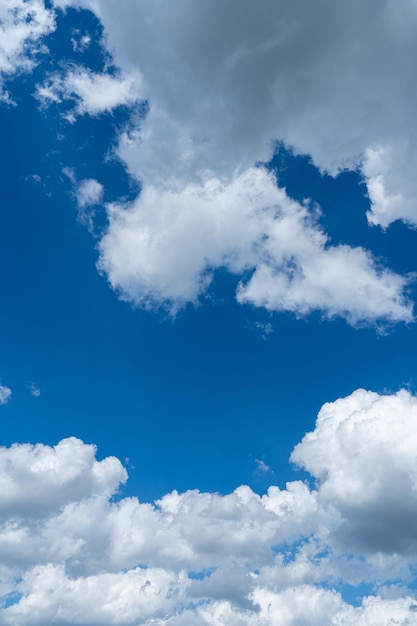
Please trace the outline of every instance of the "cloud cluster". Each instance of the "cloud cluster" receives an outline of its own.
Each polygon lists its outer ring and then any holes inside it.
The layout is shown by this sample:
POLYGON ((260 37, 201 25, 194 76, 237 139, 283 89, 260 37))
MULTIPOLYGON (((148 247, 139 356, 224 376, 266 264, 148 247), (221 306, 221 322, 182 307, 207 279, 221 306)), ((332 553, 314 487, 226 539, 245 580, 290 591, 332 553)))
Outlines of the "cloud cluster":
POLYGON ((270 178, 263 172, 254 175, 254 164, 270 161, 278 139, 296 152, 309 155, 317 167, 336 176, 345 167, 362 171, 371 203, 368 222, 385 226, 399 218, 417 224, 414 142, 414 113, 417 97, 412 60, 417 44, 413 34, 417 19, 415 3, 409 0, 401 4, 388 0, 364 4, 356 0, 337 7, 329 0, 288 2, 268 0, 260 8, 248 0, 237 2, 179 0, 168 4, 153 0, 126 0, 121 11, 111 0, 55 0, 55 7, 76 6, 94 11, 104 26, 106 45, 121 69, 119 85, 101 90, 108 77, 87 75, 84 69, 73 70, 42 91, 44 98, 78 97, 76 112, 96 114, 139 93, 129 77, 140 75, 140 96, 150 104, 146 119, 133 117, 130 129, 120 135, 118 154, 144 188, 132 206, 109 206, 109 230, 101 245, 100 266, 121 296, 141 306, 168 305, 173 311, 205 292, 212 271, 221 266, 237 274, 252 272, 252 278, 238 288, 237 300, 279 311, 286 310, 301 316, 318 309, 326 316, 343 315, 350 323, 386 318, 391 321, 411 320, 411 311, 404 299, 404 280, 387 271, 381 271, 369 253, 346 246, 329 247, 325 234, 312 224, 311 210, 298 206, 278 190, 272 200, 270 178))
POLYGON ((42 50, 42 38, 54 30, 55 25, 53 12, 45 7, 45 3, 41 0, 0 0, 0 101, 13 102, 4 85, 5 82, 19 72, 30 70, 36 61, 36 57, 42 50))
POLYGON ((126 480, 126 471, 115 457, 97 461, 95 448, 71 437, 54 446, 20 444, 0 449, 0 593, 3 598, 0 622, 12 626, 68 625, 185 626, 198 623, 237 626, 317 624, 374 625, 391 622, 417 624, 417 604, 409 587, 417 551, 416 529, 417 477, 415 454, 417 447, 417 398, 404 391, 389 397, 361 390, 322 407, 314 432, 308 433, 294 451, 291 460, 307 469, 316 483, 313 487, 298 481, 288 483, 285 489, 271 487, 263 497, 243 485, 228 495, 192 491, 167 494, 153 505, 117 495, 118 486, 126 480), (364 582, 375 588, 357 607, 343 599, 344 584, 357 586, 364 582))

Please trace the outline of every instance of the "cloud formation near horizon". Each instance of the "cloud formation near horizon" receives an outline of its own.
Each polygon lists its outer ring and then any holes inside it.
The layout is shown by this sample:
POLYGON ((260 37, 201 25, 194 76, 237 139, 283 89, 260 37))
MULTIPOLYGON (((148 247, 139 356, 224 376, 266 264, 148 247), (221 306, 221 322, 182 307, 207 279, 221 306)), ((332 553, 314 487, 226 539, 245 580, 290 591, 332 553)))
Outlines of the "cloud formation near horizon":
MULTIPOLYGON (((334 242, 322 226, 315 200, 294 201, 268 166, 278 141, 294 153, 307 155, 319 170, 336 176, 345 168, 360 172, 369 198, 368 225, 386 228, 398 218, 416 227, 415 85, 414 69, 417 4, 409 0, 356 0, 336 6, 332 0, 265 0, 261 10, 252 0, 125 0, 117 5, 111 0, 0 0, 0 106, 38 106, 57 141, 64 147, 66 130, 74 128, 73 163, 60 162, 72 150, 50 151, 46 167, 12 180, 43 182, 54 199, 53 172, 63 173, 58 187, 73 203, 80 221, 96 237, 97 267, 120 298, 146 310, 163 307, 174 315, 182 307, 203 301, 219 268, 235 277, 237 302, 303 317, 317 311, 324 319, 344 318, 350 325, 413 322, 410 276, 398 274, 367 248, 334 242), (13 80, 45 58, 49 35, 65 21, 59 7, 90 9, 105 29, 89 33, 77 28, 60 32, 77 62, 52 55, 31 79, 19 81, 14 101, 13 80), (128 168, 131 199, 120 198, 111 188, 121 160, 128 168), (89 146, 90 128, 103 140, 89 146), (93 167, 117 158, 117 168, 93 167), (89 52, 95 46, 102 61, 89 52)), ((271 486, 263 496, 244 484, 228 494, 173 490, 152 504, 124 493, 127 471, 116 457, 98 458, 96 447, 72 436, 54 445, 19 443, 0 448, 0 624, 7 626, 205 626, 344 626, 417 625, 416 574, 417 540, 417 397, 404 390, 389 396, 358 389, 349 396, 323 405, 314 428, 295 447, 289 460, 307 478, 271 486)), ((129 416, 153 414, 157 422, 154 432, 163 437, 167 423, 174 433, 177 416, 201 405, 220 407, 219 420, 240 417, 230 434, 252 432, 252 392, 272 380, 289 391, 273 395, 281 415, 294 414, 292 373, 315 371, 307 389, 322 379, 332 394, 334 355, 344 354, 344 385, 364 374, 366 364, 351 376, 359 357, 354 343, 348 357, 344 353, 350 334, 328 351, 325 341, 309 342, 319 325, 300 339, 283 325, 293 343, 277 341, 268 353, 251 346, 241 352, 238 333, 226 346, 223 327, 212 325, 203 345, 210 345, 210 359, 195 377, 196 359, 206 358, 194 335, 198 327, 160 337, 146 324, 126 342, 137 318, 114 315, 92 282, 83 276, 84 247, 91 240, 81 228, 72 237, 65 220, 49 221, 46 210, 37 231, 16 212, 4 228, 6 247, 16 259, 28 242, 29 252, 7 277, 14 303, 5 319, 5 331, 28 346, 11 357, 13 368, 25 358, 46 391, 58 380, 83 380, 71 406, 94 406, 92 422, 114 435, 113 407, 128 406, 127 433, 144 434, 142 421, 133 427, 129 416), (248 394, 230 412, 230 394, 240 389, 249 358, 248 394), (183 384, 197 393, 173 408, 183 384), (40 343, 29 341, 26 324, 39 335, 40 343), (97 387, 107 419, 97 410, 97 387), (7 241, 10 223, 20 238, 7 241), (43 263, 28 265, 40 250, 43 263), (84 295, 97 306, 78 305, 84 295), (104 381, 109 381, 110 397, 103 396, 104 381), (87 346, 92 360, 77 353, 87 346), (308 350, 312 358, 298 369, 308 350), (146 392, 138 397, 138 379, 146 392), (221 396, 214 387, 221 376, 221 396), (154 404, 158 393, 167 402, 154 404)), ((23 397, 16 398, 11 433, 28 429, 50 442, 50 432, 76 431, 73 411, 56 425, 54 411, 66 394, 42 394, 29 421, 22 420, 23 397), (49 407, 39 421, 41 404, 49 407)), ((389 377, 413 347, 407 333, 370 374, 389 377)), ((264 482, 277 474, 264 462, 261 444, 249 459, 264 482)), ((262 436, 275 437, 266 393, 258 426, 262 436)), ((272 324, 256 321, 246 324, 266 337, 273 331, 272 324)), ((18 158, 26 149, 28 168, 35 162, 26 144, 16 142, 18 158)), ((26 395, 40 396, 39 386, 25 377, 26 395)), ((0 384, 0 406, 10 401, 12 389, 0 384)), ((208 433, 205 422, 189 436, 208 433)), ((147 449, 148 459, 159 446, 159 439, 147 449)), ((27 192, 29 215, 38 217, 27 192)), ((363 354, 377 345, 363 341, 363 354)))
POLYGON ((0 611, 2 625, 37 626, 42 624, 107 626, 115 623, 132 626, 207 624, 247 625, 279 623, 285 626, 300 624, 376 624, 395 620, 412 625, 416 623, 414 594, 406 585, 413 580, 413 565, 417 550, 417 471, 414 458, 417 445, 417 398, 404 391, 388 397, 359 389, 350 396, 322 406, 315 428, 293 449, 292 461, 308 470, 315 482, 313 487, 299 481, 287 483, 285 490, 273 486, 261 497, 244 485, 227 495, 191 491, 167 494, 153 505, 140 502, 136 497, 117 497, 118 486, 127 480, 126 470, 115 457, 97 461, 95 448, 71 437, 54 447, 24 444, 0 449, 0 465, 3 487, 0 493, 0 552, 1 592, 6 603, 0 611), (349 604, 340 594, 346 584, 357 587, 363 582, 373 588, 358 607, 349 604))

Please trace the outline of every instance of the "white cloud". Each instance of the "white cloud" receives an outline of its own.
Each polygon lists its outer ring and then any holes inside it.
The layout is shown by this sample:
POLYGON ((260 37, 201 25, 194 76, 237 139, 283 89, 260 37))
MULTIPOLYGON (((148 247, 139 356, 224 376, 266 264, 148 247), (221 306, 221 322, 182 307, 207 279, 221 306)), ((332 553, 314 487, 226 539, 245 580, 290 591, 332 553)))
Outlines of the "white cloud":
POLYGON ((398 217, 417 224, 417 183, 413 174, 417 165, 414 149, 416 129, 414 117, 417 97, 413 62, 417 46, 415 35, 417 9, 414 1, 383 0, 372 5, 355 0, 337 7, 329 0, 288 2, 268 0, 258 7, 248 0, 232 3, 185 0, 167 5, 153 0, 127 0, 121 12, 111 0, 75 1, 55 4, 70 4, 93 8, 105 27, 108 44, 118 64, 127 72, 139 67, 144 77, 144 91, 152 106, 145 127, 134 141, 122 142, 121 153, 137 176, 152 185, 170 178, 192 181, 207 169, 218 175, 229 176, 271 156, 273 140, 283 140, 298 152, 310 155, 317 166, 334 174, 346 167, 363 168, 372 201, 371 222, 386 225, 398 217), (385 155, 383 159, 375 159, 375 153, 385 155))
POLYGON ((0 99, 11 102, 10 96, 4 89, 4 82, 17 73, 23 71, 30 71, 36 62, 36 57, 42 49, 41 39, 55 28, 53 12, 47 9, 43 1, 39 0, 0 0, 0 99))
POLYGON ((68 178, 72 185, 73 189, 73 195, 76 201, 78 212, 78 218, 81 224, 87 227, 90 233, 94 235, 94 220, 96 213, 96 205, 101 204, 103 200, 104 188, 100 182, 92 178, 88 178, 78 181, 75 170, 69 167, 64 167, 61 172, 68 178))
POLYGON ((95 448, 71 437, 54 446, 19 444, 0 450, 0 594, 7 602, 0 610, 0 622, 6 626, 40 626, 44 624, 107 626, 112 624, 186 626, 195 624, 265 626, 272 623, 294 626, 299 624, 336 625, 397 623, 417 624, 417 603, 408 585, 417 551, 416 518, 417 491, 416 440, 417 398, 404 391, 389 396, 358 390, 348 397, 323 406, 314 429, 295 449, 291 459, 305 467, 318 481, 314 489, 300 482, 291 482, 282 490, 272 486, 262 498, 245 485, 226 495, 192 491, 167 494, 153 505, 139 502, 137 498, 113 497, 120 483, 126 480, 126 471, 114 457, 96 461, 95 448), (355 607, 342 599, 343 584, 359 585, 362 581, 375 586, 375 594, 363 598, 361 606, 355 607))
POLYGON ((8 387, 4 385, 0 385, 0 405, 3 405, 7 403, 11 398, 12 394, 12 390, 8 387))
POLYGON ((186 576, 179 574, 175 575, 163 570, 148 570, 137 568, 124 573, 105 573, 83 578, 72 579, 67 576, 63 567, 45 566, 36 567, 26 575, 20 586, 21 591, 29 590, 29 594, 5 612, 5 624, 43 625, 47 622, 59 625, 68 624, 96 625, 121 624, 155 623, 153 620, 175 610, 175 606, 182 600, 187 583, 186 576))
MULTIPOLYGON (((94 223, 95 211, 94 206, 102 202, 104 190, 103 185, 94 179, 83 179, 76 187, 75 195, 78 207, 78 217, 81 223, 85 225, 93 235, 94 232, 94 223)), ((75 185, 75 176, 73 182, 75 185)))
POLYGON ((121 105, 133 105, 140 97, 141 80, 138 72, 132 72, 126 77, 113 75, 105 73, 95 73, 85 68, 73 66, 62 76, 56 73, 51 75, 44 84, 37 86, 36 96, 43 106, 49 106, 52 102, 59 103, 65 100, 71 100, 75 101, 74 109, 65 115, 70 121, 74 121, 77 116, 87 114, 95 116, 108 112, 121 105))
MULTIPOLYGON (((417 97, 412 60, 417 46, 413 28, 417 21, 416 3, 384 0, 371 6, 355 0, 337 7, 329 0, 289 2, 266 0, 260 8, 248 0, 232 3, 183 0, 168 5, 152 0, 125 0, 123 12, 110 0, 56 1, 55 5, 92 8, 104 25, 106 42, 124 77, 140 74, 140 94, 151 106, 145 119, 132 120, 133 127, 120 136, 118 152, 132 175, 143 183, 143 191, 132 207, 109 207, 110 229, 101 244, 100 266, 121 296, 140 306, 169 305, 173 311, 187 302, 195 302, 210 283, 210 272, 220 266, 238 274, 250 269, 254 275, 238 289, 238 300, 273 310, 287 310, 301 316, 320 309, 326 317, 343 316, 351 323, 385 318, 390 321, 411 320, 411 311, 404 299, 405 280, 381 268, 368 252, 346 246, 331 247, 304 207, 291 203, 282 191, 276 193, 272 206, 286 206, 286 214, 272 219, 270 182, 265 174, 253 175, 255 163, 269 161, 277 140, 310 157, 321 170, 336 175, 345 168, 359 169, 364 175, 372 205, 368 216, 371 223, 385 226, 398 217, 417 224, 414 140, 414 114, 417 97)), ((44 96, 57 99, 77 95, 77 113, 96 113, 127 97, 111 95, 117 90, 99 87, 103 78, 94 78, 83 69, 75 69, 44 89, 44 96)), ((125 92, 136 98, 137 89, 127 86, 125 92)))
POLYGON ((257 471, 262 473, 271 471, 270 467, 267 465, 263 459, 255 459, 256 467, 257 465, 256 469, 257 471))
POLYGON ((391 553, 409 550, 417 554, 417 468, 416 461, 417 439, 417 399, 406 391, 390 396, 383 396, 362 390, 358 390, 348 397, 326 405, 320 411, 314 433, 308 433, 292 454, 292 460, 303 467, 319 481, 319 497, 321 505, 331 504, 340 514, 340 522, 334 532, 337 541, 352 549, 368 550, 391 553))
POLYGON ((28 389, 32 396, 36 397, 40 397, 41 393, 41 391, 40 389, 34 381, 33 381, 28 385, 28 389))
POLYGON ((94 179, 84 179, 77 185, 76 195, 77 203, 79 208, 83 209, 99 203, 101 202, 103 194, 103 185, 94 179))
POLYGON ((70 502, 104 493, 112 492, 120 483, 126 481, 127 473, 117 459, 109 457, 100 462, 95 460, 95 446, 87 445, 74 437, 63 440, 53 448, 40 444, 33 445, 27 444, 16 445, 9 448, 0 447, 0 517, 11 515, 29 514, 39 517, 70 502))
POLYGON ((157 187, 145 186, 135 203, 129 206, 110 205, 108 209, 109 228, 99 245, 100 253, 99 267, 106 272, 113 288, 119 291, 121 297, 145 308, 167 303, 173 311, 189 302, 194 302, 207 290, 214 268, 223 267, 238 275, 251 271, 250 280, 240 283, 237 293, 238 300, 276 311, 291 311, 300 316, 319 309, 326 317, 342 316, 352 323, 382 319, 393 321, 410 321, 412 317, 411 305, 403 296, 406 280, 391 272, 379 268, 372 256, 363 249, 346 246, 331 246, 307 207, 290 200, 283 189, 278 188, 272 175, 262 168, 251 168, 225 184, 216 178, 208 178, 203 185, 192 184, 180 189, 162 190, 157 187))
POLYGON ((87 33, 83 34, 82 35, 78 29, 74 29, 73 33, 73 37, 71 37, 71 42, 74 52, 84 52, 90 45, 92 40, 90 35, 87 33))
POLYGON ((380 225, 384 228, 397 219, 401 219, 413 225, 417 224, 416 184, 414 176, 414 141, 402 141, 388 145, 371 147, 366 150, 362 168, 367 184, 368 194, 371 201, 371 208, 367 213, 368 220, 371 224, 380 225))

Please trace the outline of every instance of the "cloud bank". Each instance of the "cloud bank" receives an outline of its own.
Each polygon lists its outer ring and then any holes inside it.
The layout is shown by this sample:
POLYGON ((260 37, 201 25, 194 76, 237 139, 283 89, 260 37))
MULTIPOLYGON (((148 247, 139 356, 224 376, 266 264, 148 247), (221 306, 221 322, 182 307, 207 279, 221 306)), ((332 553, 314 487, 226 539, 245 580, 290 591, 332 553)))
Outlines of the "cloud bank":
POLYGON ((244 485, 227 495, 191 491, 167 494, 154 504, 142 503, 136 498, 117 495, 119 485, 128 477, 120 462, 112 457, 97 461, 95 448, 72 437, 54 446, 20 444, 0 449, 0 590, 3 600, 0 616, 1 624, 25 626, 46 624, 107 626, 114 623, 132 626, 208 624, 259 626, 280 622, 283 626, 398 623, 417 624, 416 601, 410 587, 417 550, 417 467, 414 460, 417 443, 417 398, 404 391, 388 397, 359 389, 350 396, 322 406, 315 428, 295 447, 291 460, 309 471, 315 486, 296 481, 287 484, 285 490, 273 486, 261 497, 244 485), (348 584, 362 597, 358 606, 350 604, 342 595, 348 584), (364 597, 358 586, 367 583, 369 591, 364 597))
MULTIPOLYGON (((367 251, 345 245, 334 246, 315 223, 313 206, 294 204, 282 189, 272 193, 270 175, 256 165, 270 161, 278 140, 296 153, 308 155, 318 168, 335 176, 345 168, 361 171, 371 201, 368 223, 385 227, 398 218, 417 225, 414 140, 414 114, 417 96, 414 78, 416 7, 412 0, 399 4, 391 0, 373 1, 365 5, 358 0, 337 7, 329 0, 287 2, 266 0, 261 9, 248 0, 230 4, 216 0, 163 2, 159 0, 125 0, 122 11, 110 0, 54 0, 55 10, 71 7, 92 10, 104 26, 104 43, 119 68, 116 73, 63 62, 61 70, 47 74, 35 93, 43 105, 62 104, 62 116, 74 124, 79 116, 109 114, 119 106, 131 107, 131 123, 119 135, 116 152, 143 187, 140 196, 129 205, 118 203, 108 207, 109 227, 101 243, 99 266, 121 297, 145 309, 161 305, 173 312, 205 295, 215 269, 224 268, 241 278, 236 294, 237 301, 302 316, 316 310, 329 319, 339 315, 352 324, 412 320, 412 312, 406 291, 407 279, 388 271, 367 251)), ((47 33, 54 29, 54 11, 39 1, 0 3, 4 33, 0 64, 3 76, 30 69, 47 33)), ((83 33, 89 43, 93 34, 83 33)))
MULTIPOLYGON (((397 218, 417 224, 414 141, 414 113, 417 97, 413 72, 417 11, 414 2, 396 3, 391 0, 364 4, 358 0, 336 7, 330 0, 286 2, 265 1, 261 9, 248 0, 230 5, 219 0, 197 3, 187 0, 167 4, 152 0, 126 1, 121 11, 109 0, 55 0, 55 7, 77 6, 92 9, 104 25, 106 44, 126 80, 140 72, 141 97, 150 105, 146 118, 133 116, 130 128, 120 136, 118 152, 132 175, 143 183, 142 193, 133 204, 109 206, 109 229, 101 244, 99 265, 122 297, 140 306, 151 307, 161 304, 175 310, 203 295, 216 268, 222 267, 239 275, 252 273, 251 278, 237 289, 237 300, 274 311, 289 311, 302 316, 316 309, 328 317, 343 316, 351 323, 382 319, 408 321, 412 316, 404 295, 405 281, 389 272, 377 271, 378 261, 367 252, 347 246, 331 246, 324 233, 312 225, 305 208, 295 205, 279 190, 271 199, 271 183, 264 171, 254 174, 254 164, 270 161, 278 140, 297 153, 309 155, 319 169, 334 175, 347 168, 362 172, 371 203, 368 222, 386 227, 397 218), (279 231, 284 232, 291 220, 294 227, 283 244, 279 231), (307 253, 299 255, 305 243, 307 253)), ((89 89, 83 94, 79 87, 68 86, 75 78, 68 75, 61 82, 61 93, 70 90, 80 98, 77 111, 95 114, 106 107, 108 96, 95 89, 93 104, 89 89)), ((86 82, 80 69, 77 85, 86 82)), ((128 94, 119 90, 119 97, 128 102, 128 94)))

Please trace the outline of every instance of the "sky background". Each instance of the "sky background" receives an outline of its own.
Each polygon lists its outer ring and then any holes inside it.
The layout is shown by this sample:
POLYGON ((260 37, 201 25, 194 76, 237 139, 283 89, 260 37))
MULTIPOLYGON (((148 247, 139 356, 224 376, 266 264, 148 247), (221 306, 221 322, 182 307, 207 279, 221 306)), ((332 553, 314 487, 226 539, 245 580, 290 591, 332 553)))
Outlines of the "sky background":
POLYGON ((416 623, 415 603, 417 410, 415 358, 417 339, 413 310, 416 297, 415 103, 417 91, 411 79, 417 13, 413 2, 353 2, 337 11, 325 0, 316 1, 316 11, 300 0, 297 13, 285 3, 213 3, 129 1, 116 9, 110 0, 59 2, 0 0, 0 120, 1 128, 0 259, 3 270, 0 314, 2 478, 0 556, 1 624, 35 624, 225 624, 362 624, 416 623), (91 591, 107 600, 102 612, 91 604, 91 591))

